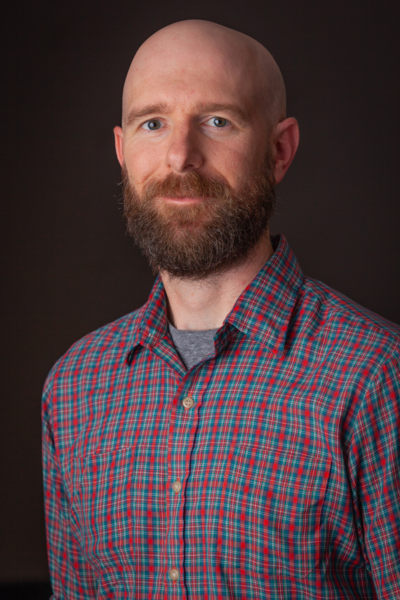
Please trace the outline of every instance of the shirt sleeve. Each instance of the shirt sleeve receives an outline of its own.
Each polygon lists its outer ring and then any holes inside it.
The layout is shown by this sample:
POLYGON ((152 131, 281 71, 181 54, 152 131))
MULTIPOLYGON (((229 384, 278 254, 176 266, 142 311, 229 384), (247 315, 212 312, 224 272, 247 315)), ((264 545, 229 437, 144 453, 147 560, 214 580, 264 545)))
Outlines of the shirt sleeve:
POLYGON ((400 598, 400 367, 398 355, 383 365, 379 372, 370 383, 357 417, 348 456, 349 477, 352 489, 354 512, 360 543, 368 571, 372 577, 378 600, 395 600, 400 598))
POLYGON ((42 445, 45 511, 48 560, 53 593, 52 600, 82 600, 95 599, 97 595, 97 580, 92 568, 85 560, 80 547, 72 531, 69 514, 69 501, 59 466, 55 449, 51 415, 51 386, 49 382, 45 388, 43 399, 42 422, 43 424, 42 445))

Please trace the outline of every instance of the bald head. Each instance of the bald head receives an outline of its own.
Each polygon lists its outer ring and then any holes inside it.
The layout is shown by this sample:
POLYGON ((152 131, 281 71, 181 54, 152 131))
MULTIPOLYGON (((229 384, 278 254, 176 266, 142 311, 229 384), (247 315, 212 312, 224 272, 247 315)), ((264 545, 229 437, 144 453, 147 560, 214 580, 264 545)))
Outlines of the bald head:
POLYGON ((270 156, 275 183, 281 182, 297 150, 299 135, 297 120, 286 116, 286 102, 284 82, 278 66, 269 52, 258 42, 246 35, 214 23, 198 20, 189 20, 173 24, 158 31, 144 42, 135 55, 126 78, 123 94, 123 114, 122 127, 114 127, 116 151, 121 167, 125 168, 140 193, 151 181, 161 181, 171 174, 183 175, 193 171, 228 185, 234 190, 240 190, 250 177, 257 178, 264 168, 266 155, 270 156))
POLYGON ((285 116, 285 90, 281 73, 270 53, 258 42, 243 34, 210 22, 190 20, 173 24, 155 33, 138 50, 129 69, 123 92, 123 127, 114 127, 116 152, 123 174, 125 199, 132 233, 154 266, 177 276, 204 276, 244 258, 258 244, 270 244, 266 232, 274 196, 274 186, 282 180, 296 152, 299 136, 297 120, 285 116))
POLYGON ((212 22, 197 20, 189 20, 172 24, 160 30, 147 39, 137 52, 130 67, 125 83, 123 97, 123 127, 127 121, 130 105, 139 99, 142 92, 147 88, 157 90, 158 99, 162 96, 163 85, 176 83, 176 89, 189 95, 194 82, 203 82, 205 94, 209 90, 211 95, 217 86, 223 91, 228 88, 239 97, 249 111, 255 111, 265 119, 270 128, 285 118, 286 108, 286 98, 284 82, 280 71, 273 57, 259 42, 244 34, 212 22))

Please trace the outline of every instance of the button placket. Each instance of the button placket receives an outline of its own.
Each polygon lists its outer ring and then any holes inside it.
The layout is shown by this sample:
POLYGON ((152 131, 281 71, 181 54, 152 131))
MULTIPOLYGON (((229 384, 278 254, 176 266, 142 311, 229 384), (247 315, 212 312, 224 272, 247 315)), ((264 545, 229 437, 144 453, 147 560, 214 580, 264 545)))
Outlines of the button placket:
POLYGON ((189 391, 186 380, 186 387, 186 393, 182 390, 178 390, 171 416, 168 441, 169 451, 169 468, 170 474, 168 499, 167 504, 169 527, 166 543, 166 555, 167 577, 169 581, 171 598, 179 591, 183 600, 186 600, 184 562, 185 553, 184 548, 185 541, 183 536, 185 513, 184 509, 185 499, 183 492, 189 466, 189 460, 195 437, 195 424, 198 419, 198 409, 201 404, 201 398, 193 397, 189 391))

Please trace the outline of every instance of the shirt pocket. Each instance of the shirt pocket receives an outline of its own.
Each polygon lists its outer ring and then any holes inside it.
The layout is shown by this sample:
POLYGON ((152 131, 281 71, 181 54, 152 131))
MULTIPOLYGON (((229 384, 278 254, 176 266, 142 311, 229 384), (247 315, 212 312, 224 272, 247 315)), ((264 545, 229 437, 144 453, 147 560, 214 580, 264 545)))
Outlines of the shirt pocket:
POLYGON ((94 454, 81 458, 75 459, 75 487, 72 500, 71 515, 83 551, 86 557, 98 573, 108 572, 112 578, 128 575, 135 563, 134 542, 132 485, 135 479, 134 475, 136 462, 135 449, 131 447, 125 447, 112 452, 94 454))
POLYGON ((221 571, 229 577, 229 572, 241 570, 259 575, 278 576, 287 576, 299 579, 306 577, 319 563, 322 555, 321 516, 331 463, 330 457, 291 449, 269 448, 239 444, 233 450, 229 458, 223 485, 223 494, 219 514, 217 558, 221 571))

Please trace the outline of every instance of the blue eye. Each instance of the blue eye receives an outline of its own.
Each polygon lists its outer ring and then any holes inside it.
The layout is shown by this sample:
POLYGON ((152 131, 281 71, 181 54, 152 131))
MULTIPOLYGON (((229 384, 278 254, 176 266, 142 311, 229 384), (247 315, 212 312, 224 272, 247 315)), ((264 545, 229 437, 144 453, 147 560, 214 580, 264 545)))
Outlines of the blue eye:
POLYGON ((158 119, 152 119, 145 122, 142 127, 148 130, 153 131, 160 129, 161 125, 161 121, 158 119))

